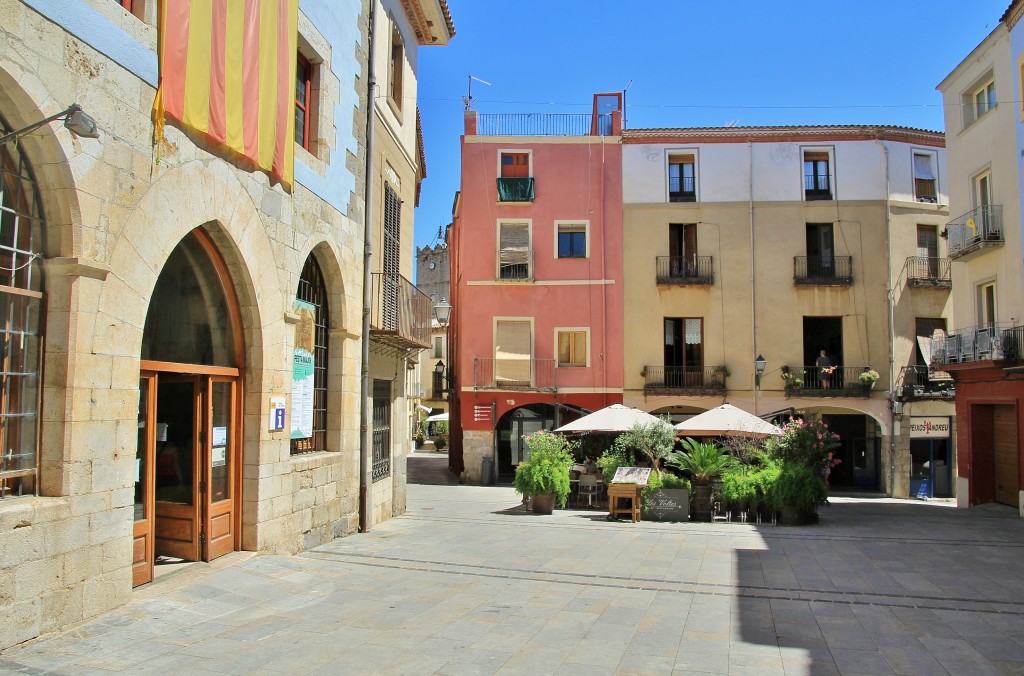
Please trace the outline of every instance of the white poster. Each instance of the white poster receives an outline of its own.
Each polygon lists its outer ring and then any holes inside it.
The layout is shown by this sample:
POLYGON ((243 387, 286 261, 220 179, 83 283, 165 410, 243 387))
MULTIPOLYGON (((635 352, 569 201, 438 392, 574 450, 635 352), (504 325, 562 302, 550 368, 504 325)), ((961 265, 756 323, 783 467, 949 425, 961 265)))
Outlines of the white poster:
POLYGON ((292 388, 291 433, 291 439, 302 439, 311 437, 313 433, 314 368, 314 356, 306 350, 299 348, 295 348, 294 355, 292 388))

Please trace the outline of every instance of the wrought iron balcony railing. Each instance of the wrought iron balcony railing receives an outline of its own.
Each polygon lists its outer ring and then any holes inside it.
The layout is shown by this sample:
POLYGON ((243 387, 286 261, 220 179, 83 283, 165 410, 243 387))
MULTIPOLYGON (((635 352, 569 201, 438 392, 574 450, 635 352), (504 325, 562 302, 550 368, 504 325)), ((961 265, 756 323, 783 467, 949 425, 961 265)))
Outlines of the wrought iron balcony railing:
POLYGON ((1007 323, 994 323, 985 325, 970 327, 954 331, 944 336, 932 337, 932 365, 938 365, 993 360, 1020 361, 1024 356, 1024 326, 1007 323))
POLYGON ((503 358, 474 358, 474 388, 481 389, 555 391, 556 387, 555 359, 503 358))
POLYGON ((515 251, 504 251, 500 253, 497 281, 531 281, 533 277, 533 250, 517 250, 515 251))
POLYGON ((852 262, 852 256, 795 256, 794 261, 794 283, 800 285, 849 285, 853 283, 852 262))
POLYGON ((726 390, 726 381, 728 370, 725 366, 658 366, 646 365, 644 369, 645 384, 644 389, 645 394, 723 394, 726 390))
POLYGON ((535 198, 535 185, 534 178, 510 178, 500 177, 496 179, 497 181, 497 194, 499 202, 532 202, 535 198))
POLYGON ((657 256, 656 261, 657 284, 700 285, 708 285, 713 283, 713 261, 711 256, 657 256))
POLYGON ((907 257, 905 265, 905 270, 909 286, 920 287, 951 288, 951 259, 947 258, 927 257, 907 257))
POLYGON ((926 366, 913 365, 902 368, 895 384, 895 391, 898 398, 905 400, 948 398, 954 397, 955 391, 953 380, 944 373, 946 377, 938 378, 933 377, 934 372, 926 366))
POLYGON ((408 280, 400 275, 387 273, 373 273, 371 278, 373 302, 371 312, 371 340, 388 344, 400 349, 421 349, 430 347, 431 315, 432 306, 430 296, 422 292, 408 280))
POLYGON ((832 200, 832 195, 830 185, 830 179, 829 175, 815 174, 809 174, 805 176, 805 199, 810 200, 832 200))
POLYGON ((948 223, 943 231, 943 236, 947 237, 949 256, 954 259, 966 256, 984 248, 1002 246, 1004 242, 1001 205, 990 205, 978 207, 948 223))
POLYGON ((691 176, 677 176, 669 178, 669 202, 692 202, 696 201, 695 185, 695 178, 691 176))
POLYGON ((870 371, 868 366, 831 366, 826 370, 814 365, 807 366, 785 366, 781 369, 787 395, 810 397, 869 397, 877 382, 861 380, 861 375, 870 371))

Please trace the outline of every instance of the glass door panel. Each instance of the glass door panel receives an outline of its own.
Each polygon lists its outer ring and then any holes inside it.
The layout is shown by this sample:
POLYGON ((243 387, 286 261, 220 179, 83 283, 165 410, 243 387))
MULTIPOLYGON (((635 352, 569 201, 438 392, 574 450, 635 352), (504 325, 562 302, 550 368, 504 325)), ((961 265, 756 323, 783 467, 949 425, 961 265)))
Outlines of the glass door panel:
POLYGON ((199 523, 197 511, 199 483, 197 473, 199 449, 199 399, 198 378, 190 376, 159 376, 156 397, 155 454, 156 555, 188 560, 199 560, 199 523))
POLYGON ((235 502, 232 498, 236 473, 238 445, 236 439, 236 383, 234 378, 210 377, 206 391, 208 403, 206 407, 208 428, 204 438, 209 440, 205 450, 205 465, 206 477, 203 485, 205 501, 204 508, 205 514, 202 541, 204 545, 203 560, 211 560, 234 550, 236 529, 236 511, 235 502))
POLYGON ((138 417, 138 438, 134 469, 135 475, 133 539, 133 556, 132 560, 133 586, 137 586, 153 580, 154 548, 153 497, 152 464, 154 449, 154 440, 155 374, 144 374, 140 379, 138 417))

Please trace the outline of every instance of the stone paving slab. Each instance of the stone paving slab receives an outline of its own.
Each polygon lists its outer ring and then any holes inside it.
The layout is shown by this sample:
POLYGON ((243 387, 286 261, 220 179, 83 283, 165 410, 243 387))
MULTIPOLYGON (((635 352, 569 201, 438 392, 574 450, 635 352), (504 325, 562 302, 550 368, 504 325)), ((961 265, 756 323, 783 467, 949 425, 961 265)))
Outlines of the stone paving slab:
POLYGON ((296 556, 234 554, 136 590, 129 604, 79 627, 0 653, 0 673, 107 674, 191 673, 200 674, 672 674, 695 673, 762 674, 951 674, 1024 673, 1024 523, 1012 508, 993 506, 958 511, 943 503, 834 497, 817 526, 794 528, 767 524, 608 522, 600 511, 560 510, 547 517, 525 512, 511 488, 410 484, 408 514, 296 556))

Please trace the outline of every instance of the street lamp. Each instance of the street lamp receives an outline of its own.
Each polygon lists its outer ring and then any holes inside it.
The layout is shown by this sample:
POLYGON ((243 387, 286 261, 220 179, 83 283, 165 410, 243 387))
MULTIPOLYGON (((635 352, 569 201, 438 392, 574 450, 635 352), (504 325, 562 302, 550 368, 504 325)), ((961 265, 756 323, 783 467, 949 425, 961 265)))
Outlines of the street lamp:
POLYGON ((439 304, 433 306, 433 314, 438 323, 442 327, 446 327, 449 323, 452 307, 443 296, 439 304))
POLYGON ((755 383, 756 389, 760 389, 760 381, 761 377, 765 371, 767 363, 767 361, 760 353, 754 361, 755 371, 755 383))
POLYGON ((84 110, 76 103, 69 106, 66 110, 31 124, 23 128, 9 133, 0 137, 0 145, 17 140, 22 136, 48 123, 62 119, 66 128, 75 136, 86 138, 99 138, 99 132, 95 120, 83 111, 84 110))

